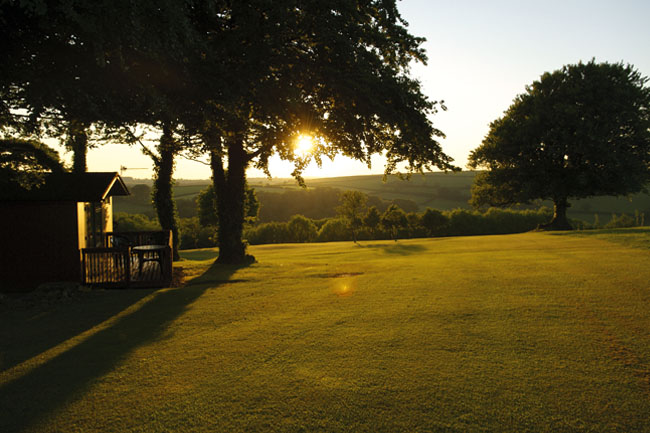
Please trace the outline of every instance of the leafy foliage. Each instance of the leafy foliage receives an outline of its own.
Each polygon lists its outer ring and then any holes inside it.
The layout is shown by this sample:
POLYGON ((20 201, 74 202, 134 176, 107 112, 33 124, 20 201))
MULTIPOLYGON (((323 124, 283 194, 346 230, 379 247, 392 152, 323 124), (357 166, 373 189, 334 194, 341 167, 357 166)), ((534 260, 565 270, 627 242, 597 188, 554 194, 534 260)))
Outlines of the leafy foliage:
POLYGON ((367 209, 366 214, 363 219, 363 223, 371 232, 374 236, 376 234, 379 228, 381 221, 381 216, 376 206, 372 206, 367 209))
POLYGON ((402 209, 395 205, 391 205, 381 216, 381 223, 382 227, 390 233, 391 239, 397 241, 397 237, 400 229, 402 229, 408 226, 408 221, 406 215, 402 209))
POLYGON ((347 225, 346 221, 339 218, 334 218, 327 221, 321 228, 318 235, 318 241, 323 242, 350 240, 350 232, 347 225))
MULTIPOLYGON (((88 127, 98 124, 112 128, 146 123, 162 132, 157 155, 148 150, 156 165, 154 200, 161 227, 172 230, 178 241, 178 223, 172 195, 174 159, 183 146, 210 156, 219 217, 220 262, 237 263, 246 259, 242 233, 245 216, 245 172, 250 165, 266 170, 272 154, 295 163, 294 176, 301 182, 301 172, 311 157, 320 163, 323 158, 343 154, 370 164, 372 154, 386 154, 386 174, 403 168, 409 172, 454 169, 451 158, 444 154, 436 138, 444 136, 431 122, 429 116, 445 106, 424 96, 419 83, 408 75, 413 61, 426 62, 421 39, 409 34, 393 0, 334 2, 220 1, 94 2, 79 0, 69 2, 28 0, 23 2, 3 2, 0 11, 0 22, 13 24, 0 30, 5 45, 0 76, 3 115, 20 109, 28 111, 25 131, 40 132, 49 128, 68 135, 70 145, 85 156, 88 127), (299 134, 309 134, 317 141, 313 154, 305 158, 294 155, 294 142, 299 134)), ((74 166, 83 171, 86 162, 81 158, 74 166)))
MULTIPOLYGON (((198 211, 198 216, 200 224, 204 226, 218 226, 217 201, 213 185, 209 185, 199 193, 196 200, 198 211)), ((260 207, 260 203, 258 199, 254 188, 251 188, 246 185, 245 206, 245 213, 246 223, 250 224, 255 222, 259 214, 260 207)))
POLYGON ((616 228, 622 228, 633 227, 636 225, 635 218, 631 216, 626 214, 622 214, 619 216, 613 214, 611 220, 603 227, 607 229, 616 228))
POLYGON ((301 215, 294 215, 287 224, 287 228, 291 236, 291 241, 301 243, 310 242, 316 239, 317 233, 316 225, 309 219, 301 215))
POLYGON ((440 211, 435 209, 427 208, 423 214, 420 222, 427 232, 428 236, 434 236, 442 234, 449 223, 449 219, 440 211))
POLYGON ((122 212, 116 212, 114 215, 114 231, 118 232, 141 231, 156 231, 161 230, 160 225, 157 220, 148 217, 142 214, 129 214, 122 212))
POLYGON ((552 73, 546 73, 526 89, 526 93, 517 96, 503 116, 491 123, 489 132, 481 145, 470 154, 470 166, 489 170, 477 175, 472 192, 472 204, 477 207, 502 206, 542 199, 553 200, 555 207, 554 228, 567 228, 566 215, 567 200, 598 195, 623 195, 643 190, 650 179, 650 89, 646 85, 647 79, 629 65, 602 63, 592 62, 569 65, 552 73))
POLYGON ((44 174, 64 171, 64 167, 60 160, 57 152, 46 145, 37 141, 32 140, 2 139, 0 143, 0 185, 3 195, 9 195, 13 192, 32 189, 41 185, 44 181, 44 174))
POLYGON ((358 229, 363 225, 363 215, 366 210, 366 205, 368 198, 364 193, 357 191, 344 191, 340 196, 340 205, 337 209, 337 214, 346 221, 348 227, 352 234, 353 241, 356 242, 358 229))
POLYGON ((252 165, 267 171, 269 158, 275 154, 295 164, 294 176, 302 183, 301 172, 311 158, 321 163, 322 158, 342 154, 369 163, 372 154, 385 153, 387 160, 386 173, 392 173, 404 162, 407 171, 420 171, 435 167, 445 170, 452 169, 451 159, 443 153, 436 139, 444 134, 432 126, 429 116, 442 106, 429 100, 422 94, 419 83, 408 76, 408 66, 413 61, 426 61, 421 45, 423 40, 410 35, 399 15, 395 1, 314 2, 300 3, 263 0, 252 5, 234 1, 214 16, 207 12, 201 21, 209 30, 205 60, 196 63, 205 97, 200 103, 208 117, 197 129, 210 156, 215 186, 220 197, 220 262, 238 262, 245 259, 245 249, 241 241, 243 206, 243 187, 246 168, 252 165), (308 134, 314 138, 316 145, 311 155, 302 158, 294 153, 294 143, 300 134, 308 134))

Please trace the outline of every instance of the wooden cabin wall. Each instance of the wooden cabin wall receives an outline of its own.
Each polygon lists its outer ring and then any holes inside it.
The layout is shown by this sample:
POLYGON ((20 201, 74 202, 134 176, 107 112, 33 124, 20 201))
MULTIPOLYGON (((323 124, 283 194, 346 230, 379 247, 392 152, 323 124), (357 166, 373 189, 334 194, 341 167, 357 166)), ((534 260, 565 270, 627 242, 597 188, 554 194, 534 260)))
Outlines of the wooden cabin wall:
POLYGON ((2 252, 0 260, 0 291, 27 291, 35 289, 40 283, 58 281, 71 281, 78 282, 80 278, 80 260, 77 206, 77 202, 0 202, 0 248, 2 252))

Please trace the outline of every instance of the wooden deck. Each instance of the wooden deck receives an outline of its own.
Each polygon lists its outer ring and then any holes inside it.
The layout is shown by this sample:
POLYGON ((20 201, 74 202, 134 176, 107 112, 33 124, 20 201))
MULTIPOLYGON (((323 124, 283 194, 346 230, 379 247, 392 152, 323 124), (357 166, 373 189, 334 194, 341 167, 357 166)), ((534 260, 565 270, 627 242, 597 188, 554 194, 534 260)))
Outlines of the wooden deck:
POLYGON ((121 245, 109 248, 92 248, 82 249, 82 284, 106 287, 163 287, 171 285, 172 273, 171 233, 159 232, 132 232, 130 233, 110 233, 106 235, 110 242, 119 237, 121 245), (150 251, 134 251, 134 247, 145 245, 152 242, 156 242, 157 249, 150 251))

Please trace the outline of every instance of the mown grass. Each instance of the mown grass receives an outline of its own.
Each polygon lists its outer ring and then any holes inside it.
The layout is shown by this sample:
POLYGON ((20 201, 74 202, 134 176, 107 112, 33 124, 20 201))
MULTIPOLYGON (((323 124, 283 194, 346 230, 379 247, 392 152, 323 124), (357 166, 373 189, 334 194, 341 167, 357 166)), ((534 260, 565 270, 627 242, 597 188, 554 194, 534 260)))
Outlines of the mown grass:
MULTIPOLYGON (((15 360, 0 373, 0 431, 493 431, 650 431, 646 418, 650 410, 650 265, 650 251, 594 238, 531 233, 518 235, 381 242, 259 246, 250 249, 260 262, 241 269, 213 266, 214 250, 188 251, 180 264, 193 279, 183 288, 149 292, 123 311, 114 311, 119 302, 106 303, 112 317, 85 330, 68 327, 57 336, 51 329, 66 321, 75 323, 84 309, 75 305, 60 305, 34 320, 32 309, 0 316, 0 327, 15 343, 2 348, 3 357, 15 360), (33 332, 25 332, 22 350, 17 347, 31 319, 49 330, 39 342, 33 332)), ((104 292, 104 299, 129 299, 131 292, 104 292)), ((94 305, 101 296, 83 301, 94 305)))
POLYGON ((632 228, 602 229, 600 230, 573 231, 569 232, 555 232, 554 235, 585 237, 599 239, 624 245, 635 248, 650 249, 650 227, 634 227, 632 228))

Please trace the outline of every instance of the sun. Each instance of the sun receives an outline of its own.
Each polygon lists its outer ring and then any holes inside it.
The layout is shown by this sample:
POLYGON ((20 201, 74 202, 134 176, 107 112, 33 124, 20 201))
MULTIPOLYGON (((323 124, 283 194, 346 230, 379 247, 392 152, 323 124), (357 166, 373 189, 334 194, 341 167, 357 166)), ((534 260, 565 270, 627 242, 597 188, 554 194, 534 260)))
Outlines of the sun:
POLYGON ((310 135, 304 134, 300 134, 296 140, 294 146, 294 154, 300 157, 304 157, 311 153, 314 148, 314 138, 310 135))

